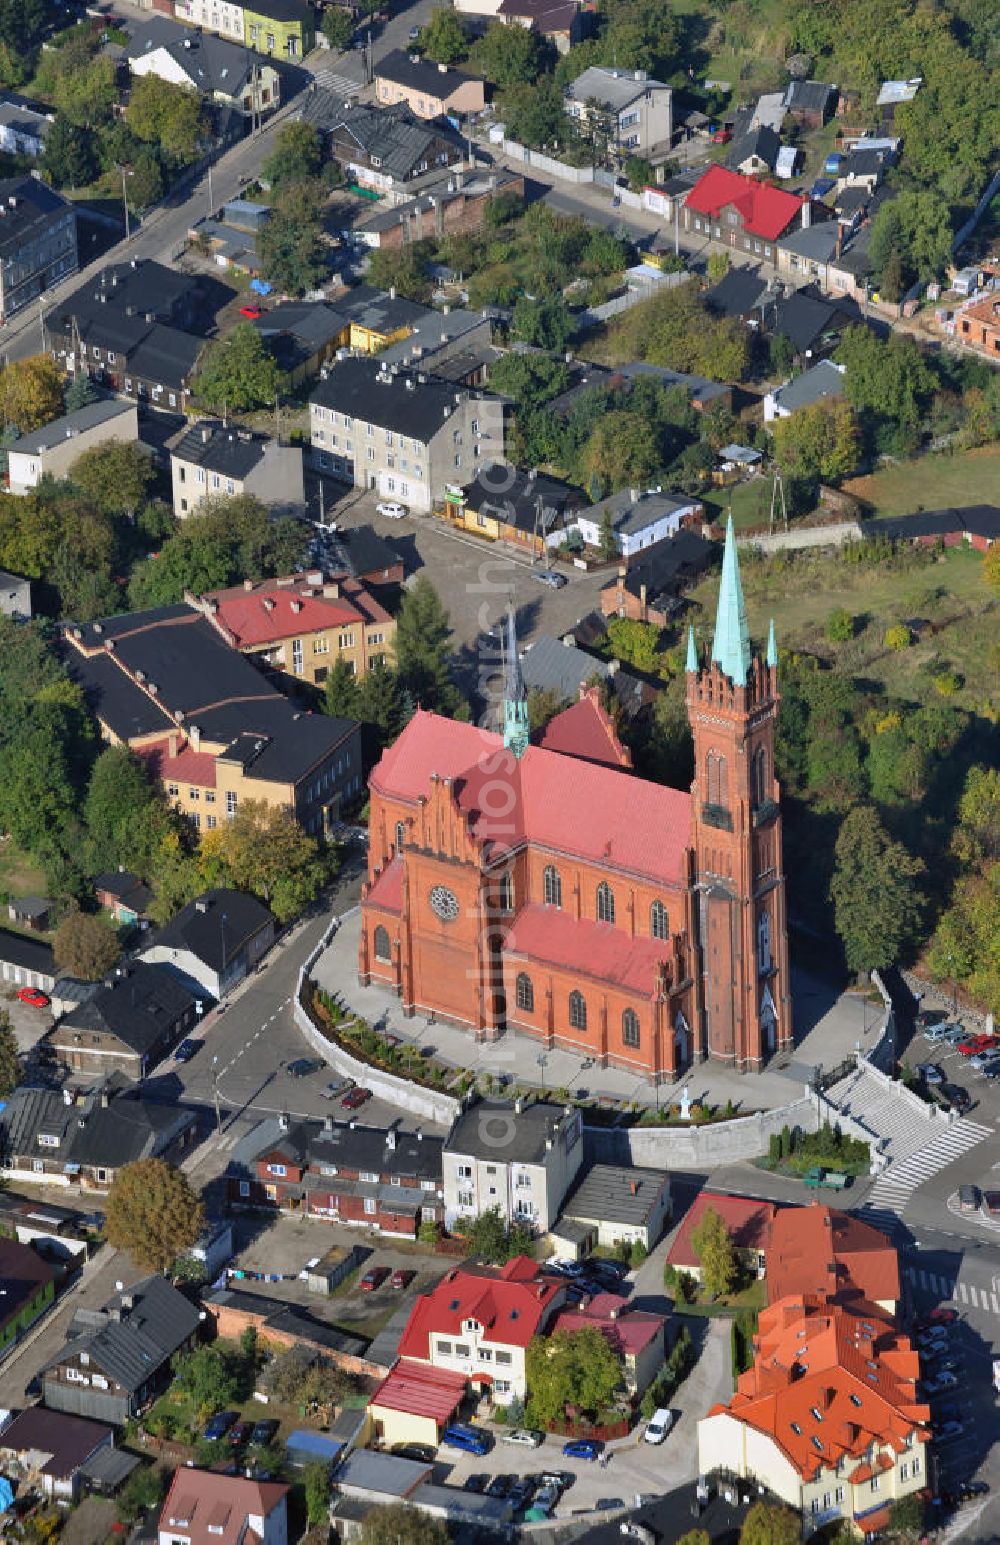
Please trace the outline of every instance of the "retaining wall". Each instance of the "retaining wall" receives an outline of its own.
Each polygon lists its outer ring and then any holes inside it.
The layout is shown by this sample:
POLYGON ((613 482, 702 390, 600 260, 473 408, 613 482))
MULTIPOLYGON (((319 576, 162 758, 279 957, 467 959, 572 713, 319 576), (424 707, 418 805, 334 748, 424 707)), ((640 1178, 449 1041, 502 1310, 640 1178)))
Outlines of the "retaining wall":
POLYGON ((755 548, 764 554, 785 550, 806 549, 829 546, 840 546, 853 541, 861 541, 863 534, 859 521, 852 520, 820 526, 793 527, 786 531, 769 532, 737 539, 738 546, 755 548))
POLYGON ((578 185, 595 183, 594 167, 573 167, 566 163, 525 146, 515 141, 504 139, 502 143, 502 149, 505 154, 527 166, 531 166, 554 177, 578 185))

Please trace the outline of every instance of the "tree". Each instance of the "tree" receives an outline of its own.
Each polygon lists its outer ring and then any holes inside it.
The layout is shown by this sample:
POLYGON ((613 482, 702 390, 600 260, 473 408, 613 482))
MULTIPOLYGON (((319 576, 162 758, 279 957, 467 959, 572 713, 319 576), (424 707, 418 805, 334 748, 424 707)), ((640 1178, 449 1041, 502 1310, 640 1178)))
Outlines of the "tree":
POLYGON ((164 1493, 164 1474, 154 1466, 142 1464, 131 1472, 116 1498, 116 1509, 119 1521, 123 1523, 136 1523, 147 1511, 160 1507, 164 1493))
POLYGON ((731 1292, 739 1281, 740 1269, 733 1239, 721 1216, 711 1207, 707 1207, 692 1234, 692 1246, 699 1260, 704 1284, 713 1295, 718 1296, 731 1292))
POLYGON ((529 729, 532 734, 544 728, 548 721, 568 705, 555 689, 544 688, 542 689, 531 689, 528 694, 529 729))
POLYGON ((322 31, 332 50, 339 51, 345 50, 353 35, 354 25, 348 12, 337 6, 326 6, 323 12, 322 21, 322 31))
POLYGON ((844 383, 845 395, 854 408, 907 426, 916 426, 925 405, 935 387, 935 379, 914 339, 895 332, 885 341, 865 326, 852 326, 846 330, 836 354, 837 361, 845 366, 844 383))
POLYGON ((911 629, 904 624, 894 624, 887 629, 884 636, 884 643, 886 647, 894 652, 902 652, 909 648, 912 641, 911 629))
POLYGON ((982 575, 985 582, 992 587, 1000 592, 1000 543, 994 542, 984 555, 982 563, 982 575))
POLYGON ((518 408, 535 407, 564 391, 570 382, 567 369, 562 360, 553 360, 544 355, 521 353, 512 350, 500 356, 490 367, 490 389, 501 395, 511 397, 518 408))
POLYGON ((430 274, 431 242, 410 242, 401 248, 387 247, 377 249, 371 253, 366 277, 368 282, 378 288, 396 290, 397 294, 408 299, 424 303, 430 299, 433 283, 430 274))
POLYGON ((97 393, 88 375, 81 374, 74 377, 64 392, 64 407, 66 413, 75 412, 97 400, 97 393))
POLYGON ((562 352, 576 331, 576 324, 564 300, 560 297, 544 300, 530 300, 522 295, 515 304, 512 324, 513 332, 525 342, 540 348, 562 352))
POLYGON ((455 11, 449 8, 436 8, 431 14, 429 21, 420 31, 419 46, 426 57, 439 64, 452 65, 465 58, 468 48, 465 31, 455 11))
MULTIPOLYGON (((584 471, 599 478, 602 487, 612 492, 624 487, 640 488, 649 481, 660 461, 656 434, 652 425, 640 415, 626 411, 612 411, 604 415, 593 428, 583 454, 584 471)), ((609 549, 604 555, 613 556, 609 549)))
POLYGON ((275 360, 264 343, 261 333, 247 320, 237 324, 225 338, 211 345, 195 380, 195 391, 204 404, 215 411, 247 412, 273 404, 276 395, 278 374, 275 360))
POLYGON ((59 925, 53 938, 53 949, 56 963, 73 975, 87 981, 100 980, 116 963, 122 951, 112 927, 103 917, 71 910, 59 925))
POLYGON ((89 842, 89 857, 95 871, 106 871, 130 865, 145 873, 166 826, 167 814, 160 795, 151 782, 145 764, 126 746, 111 746, 102 751, 95 762, 90 777, 84 809, 89 842))
POLYGON ((771 378, 785 380, 791 373, 794 362, 794 347, 787 335, 783 333, 771 334, 768 343, 768 368, 771 378))
POLYGON ((495 21, 490 23, 485 33, 474 45, 470 54, 470 66, 490 83, 501 89, 530 83, 537 79, 544 62, 545 50, 539 35, 525 27, 509 26, 495 21))
POLYGON ((707 1531, 699 1529, 693 1529, 684 1534, 677 1542, 677 1545, 712 1545, 711 1537, 707 1531))
POLYGON ((892 1503, 890 1511, 889 1529, 894 1534, 915 1537, 921 1534, 924 1528, 925 1508, 921 1495, 916 1492, 898 1499, 892 1503))
POLYGON ((258 233, 257 248, 266 278, 276 286, 295 295, 301 295, 317 286, 326 276, 328 269, 328 248, 323 229, 322 214, 328 191, 317 178, 303 178, 285 182, 278 190, 271 207, 271 216, 258 233))
POLYGON ((528 1416, 532 1424, 543 1428, 563 1418, 568 1407, 593 1417, 605 1408, 622 1380, 622 1368, 618 1358, 599 1329, 589 1327, 578 1331, 559 1331, 547 1338, 537 1337, 530 1342, 526 1356, 526 1376, 529 1393, 528 1416))
POLYGON ((189 1396, 199 1413, 209 1413, 223 1409, 240 1398, 246 1381, 245 1361, 237 1353, 233 1344, 219 1341, 176 1356, 173 1364, 174 1384, 176 1388, 189 1396))
POLYGON ((847 476, 856 469, 860 454, 860 438, 856 416, 850 405, 841 398, 820 401, 802 408, 792 415, 777 420, 773 426, 776 458, 784 470, 792 476, 810 481, 821 478, 828 481, 836 481, 847 476))
POLYGON ((925 866, 900 843, 889 837, 872 806, 863 805, 850 810, 842 822, 835 848, 835 868, 829 892, 834 905, 836 929, 844 948, 848 967, 859 975, 894 964, 914 937, 922 915, 923 897, 918 882, 925 866))
POLYGON ((798 1545, 802 1537, 801 1521, 799 1515, 786 1507, 759 1501, 751 1507, 744 1520, 739 1537, 740 1545, 798 1545))
MULTIPOLYGON (((129 601, 135 609, 179 602, 187 589, 199 594, 247 579, 257 579, 290 572, 305 560, 310 532, 303 523, 287 516, 272 520, 266 507, 251 494, 206 498, 163 544, 158 555, 135 566, 129 586, 129 601)), ((0 553, 2 549, 2 506, 0 502, 0 553)))
POLYGON ((872 223, 869 255, 883 288, 890 263, 894 262, 900 279, 900 290, 906 289, 916 280, 927 280, 945 274, 950 263, 953 234, 949 201, 931 189, 903 189, 879 209, 872 223))
POLYGON ((316 897, 327 876, 327 867, 320 857, 315 838, 305 832, 290 812, 281 807, 252 800, 241 802, 233 819, 206 833, 202 842, 202 853, 206 862, 218 861, 233 888, 252 892, 265 901, 280 922, 287 922, 316 897))
POLYGON ((631 191, 640 193, 645 186, 652 186, 655 182, 655 170, 651 162, 644 157, 632 154, 626 159, 624 169, 631 191))
POLYGON ((331 1489, 328 1463, 318 1462, 306 1467, 303 1478, 304 1494, 308 1525, 313 1526, 329 1523, 330 1494, 331 1489))
POLYGON ((298 1345, 282 1353, 268 1364, 262 1376, 265 1392, 281 1403, 295 1406, 327 1411, 341 1402, 351 1387, 351 1380, 344 1371, 317 1353, 298 1345))
POLYGON ((128 1164, 117 1173, 108 1196, 105 1219, 106 1238, 116 1248, 126 1250, 140 1267, 150 1271, 164 1272, 179 1251, 190 1249, 201 1235, 205 1222, 203 1204, 183 1172, 159 1158, 145 1158, 128 1164))
POLYGON ((503 94, 501 108, 509 137, 533 148, 565 143, 572 131, 565 114, 562 92, 551 77, 544 76, 533 84, 514 86, 503 94))
POLYGON ((373 1507, 366 1512, 361 1529, 361 1545, 413 1545, 447 1545, 450 1538, 448 1527, 444 1520, 429 1515, 404 1503, 373 1507))
POLYGON ((156 146, 173 161, 188 164, 196 159, 206 132, 206 124, 199 96, 188 89, 166 81, 153 74, 137 76, 132 84, 126 116, 128 127, 137 138, 145 143, 156 146))
POLYGON ((846 608, 837 607, 828 616, 825 627, 825 633, 828 640, 835 643, 847 642, 855 636, 855 618, 846 608))
POLYGON ((373 663, 363 677, 358 680, 355 693, 353 715, 364 723, 376 726, 387 740, 394 739, 403 727, 404 719, 404 709, 403 692, 397 672, 389 668, 382 659, 373 663))
POLYGON ((530 1252, 532 1241, 531 1231, 519 1224, 506 1225, 497 1206, 473 1218, 458 1218, 455 1229, 464 1240, 467 1254, 481 1259, 489 1264, 502 1264, 516 1256, 530 1252))
POLYGON ((14 1090, 20 1081, 20 1062, 16 1036, 7 1010, 0 1010, 0 1099, 6 1099, 14 1090))
POLYGON ((324 711, 331 716, 346 718, 357 718, 358 679, 354 672, 352 664, 345 656, 339 655, 329 673, 325 684, 324 711))
POLYGON ((730 263, 729 252, 724 251, 720 252, 713 252, 709 255, 707 265, 707 274, 710 284, 718 284, 729 271, 730 263))
POLYGON ((5 424, 14 423, 23 435, 42 427, 63 413, 62 377, 56 362, 49 355, 34 355, 6 365, 0 373, 0 412, 5 424))
POLYGON ((136 444, 112 440, 88 450, 72 464, 69 473, 70 482, 102 513, 111 516, 125 515, 132 519, 144 503, 155 480, 155 473, 148 454, 136 444))
POLYGON ((461 700, 449 673, 451 629, 448 614, 429 579, 421 573, 413 585, 405 592, 397 619, 395 650, 400 685, 423 707, 454 714, 461 700))
POLYGON ((57 113, 48 132, 40 165, 46 175, 56 187, 76 189, 87 186, 98 176, 99 164, 92 132, 73 124, 63 113, 57 113))
POLYGON ((275 189, 293 180, 318 176, 322 163, 322 149, 318 133, 314 126, 303 121, 291 121, 282 128, 275 139, 274 148, 262 165, 261 172, 264 179, 275 189))

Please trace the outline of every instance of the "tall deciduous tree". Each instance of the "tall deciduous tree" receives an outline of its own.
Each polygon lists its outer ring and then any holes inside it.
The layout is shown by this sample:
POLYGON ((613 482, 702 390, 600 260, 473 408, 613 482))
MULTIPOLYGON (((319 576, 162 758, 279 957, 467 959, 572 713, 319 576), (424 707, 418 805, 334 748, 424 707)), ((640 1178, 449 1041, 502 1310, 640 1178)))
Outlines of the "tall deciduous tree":
POLYGON ((216 411, 249 412, 274 403, 278 378, 275 360, 266 347, 259 331, 248 320, 237 324, 227 336, 210 347, 194 383, 196 392, 205 405, 216 411))
POLYGON ((791 416, 777 420, 773 426, 776 459, 790 475, 808 480, 819 479, 838 481, 856 470, 860 454, 860 438, 856 416, 850 404, 841 399, 829 399, 803 407, 791 416))
POLYGON ((731 1292, 739 1280, 739 1264, 733 1239, 724 1221, 714 1208, 708 1206, 691 1235, 692 1245, 701 1267, 703 1282, 710 1292, 717 1296, 731 1292))
POLYGON ((490 1264, 501 1264, 530 1250, 532 1239, 530 1230, 519 1224, 507 1225, 498 1208, 492 1208, 473 1218, 460 1218, 455 1226, 465 1243, 467 1254, 481 1259, 490 1264))
POLYGON ((327 191, 317 178, 302 178, 285 182, 279 189, 272 205, 271 216, 258 235, 257 246, 265 276, 272 283, 294 295, 300 295, 315 287, 325 278, 328 268, 328 249, 322 226, 322 211, 327 191))
POLYGON ((329 5, 323 10, 322 25, 323 34, 333 50, 342 51, 346 49, 353 35, 354 25, 348 12, 337 6, 329 5))
POLYGON ((91 773, 84 809, 92 864, 95 870, 110 870, 120 866, 135 868, 145 874, 167 826, 167 813, 160 797, 150 781, 145 765, 125 746, 113 746, 104 750, 97 759, 91 773))
POLYGON ((501 89, 536 81, 545 61, 545 49, 538 35, 530 29, 518 26, 506 26, 499 22, 491 22, 485 33, 475 44, 471 52, 470 65, 491 84, 501 89))
POLYGON ((558 1331, 552 1336, 535 1338, 529 1345, 526 1358, 526 1371, 529 1394, 528 1407, 529 1421, 543 1427, 562 1418, 569 1406, 588 1415, 597 1415, 609 1402, 623 1375, 619 1360, 599 1330, 587 1328, 579 1331, 558 1331))
POLYGON ((447 1525, 443 1520, 421 1512, 404 1503, 371 1508, 366 1512, 361 1531, 361 1545, 414 1545, 447 1545, 450 1537, 447 1525))
POLYGON ((439 7, 433 11, 426 25, 420 31, 419 44, 424 54, 436 63, 450 65, 458 62, 466 56, 468 44, 464 29, 456 12, 449 7, 439 7))
POLYGON ((798 1545, 802 1537, 802 1527, 799 1515, 787 1507, 760 1501, 753 1505, 744 1520, 740 1533, 740 1545, 798 1545))
POLYGON ((170 604, 182 600, 185 589, 200 593, 248 579, 257 579, 290 572, 303 560, 308 545, 309 527, 290 517, 271 520, 266 508, 253 496, 245 494, 204 500, 164 543, 158 555, 140 564, 133 572, 128 594, 134 608, 170 604))
POLYGON ((274 147, 261 168, 263 177, 275 189, 293 180, 317 176, 321 167, 322 151, 318 133, 314 126, 302 121, 292 121, 283 126, 276 137, 274 147))
POLYGON ((22 435, 44 426, 63 412, 62 375, 52 357, 43 354, 30 356, 6 365, 0 373, 0 412, 4 422, 16 424, 22 435))
POLYGON ((150 1271, 164 1272, 176 1256, 196 1243, 204 1227, 205 1216, 202 1201, 183 1172, 159 1158, 145 1158, 126 1165, 117 1174, 107 1200, 105 1223, 106 1238, 116 1248, 126 1250, 138 1265, 150 1271))
POLYGON ((256 801, 246 801, 240 805, 234 819, 205 834, 202 847, 206 862, 217 856, 234 888, 250 891, 264 900, 281 923, 288 921, 316 896, 327 876, 328 868, 320 856, 315 838, 306 833, 291 814, 283 809, 256 801))
POLYGON ((133 79, 126 117, 128 126, 139 139, 158 148, 174 161, 188 163, 195 159, 207 129, 200 98, 190 90, 166 81, 153 74, 145 74, 133 79))
POLYGON ((104 515, 133 517, 146 500, 155 478, 149 455, 134 444, 112 440, 88 450, 72 464, 69 474, 70 480, 104 515))
POLYGON ((845 816, 836 842, 835 869, 829 893, 834 904, 836 928, 842 942, 849 968, 859 975, 894 964, 915 935, 923 909, 923 896, 919 883, 924 867, 921 861, 888 835, 873 808, 866 805, 854 808, 845 816))
MULTIPOLYGON (((596 475, 603 487, 613 492, 626 486, 638 487, 647 483, 660 461, 656 434, 652 425, 640 415, 625 411, 611 411, 600 419, 592 431, 584 452, 584 469, 588 475, 596 475)), ((604 556, 614 555, 610 550, 604 556)))
POLYGON ((60 924, 53 939, 53 950, 56 963, 74 975, 88 981, 98 981, 116 964, 121 952, 118 941, 110 924, 102 917, 77 911, 70 911, 60 924))
POLYGON ((56 187, 76 189, 86 186, 98 176, 99 165, 93 133, 72 123, 63 113, 57 113, 47 135, 40 167, 56 187))

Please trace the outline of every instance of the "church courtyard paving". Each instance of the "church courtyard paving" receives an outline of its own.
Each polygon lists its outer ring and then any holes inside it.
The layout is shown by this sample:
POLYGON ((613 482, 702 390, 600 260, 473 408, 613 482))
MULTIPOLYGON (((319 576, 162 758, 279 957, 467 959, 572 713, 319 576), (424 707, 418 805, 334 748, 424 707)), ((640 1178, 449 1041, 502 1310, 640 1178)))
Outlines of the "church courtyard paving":
POLYGON ((319 985, 338 996, 351 1011, 383 1031, 432 1051, 441 1062, 480 1074, 506 1075, 512 1082, 552 1091, 563 1089, 652 1106, 678 1103, 686 1085, 690 1100, 724 1105, 730 1098, 739 1113, 779 1107, 799 1097, 820 1066, 828 1072, 853 1057, 859 1043, 864 1051, 874 1046, 882 1016, 876 1005, 851 992, 838 995, 823 980, 791 968, 796 1043, 792 1054, 779 1054, 760 1074, 742 1074, 731 1068, 705 1062, 689 1069, 672 1083, 654 1084, 631 1071, 611 1067, 601 1068, 574 1051, 543 1048, 536 1039, 510 1030, 494 1042, 477 1042, 470 1032, 417 1012, 408 1017, 395 993, 380 985, 361 986, 357 979, 361 913, 355 909, 344 916, 338 930, 312 971, 319 985))

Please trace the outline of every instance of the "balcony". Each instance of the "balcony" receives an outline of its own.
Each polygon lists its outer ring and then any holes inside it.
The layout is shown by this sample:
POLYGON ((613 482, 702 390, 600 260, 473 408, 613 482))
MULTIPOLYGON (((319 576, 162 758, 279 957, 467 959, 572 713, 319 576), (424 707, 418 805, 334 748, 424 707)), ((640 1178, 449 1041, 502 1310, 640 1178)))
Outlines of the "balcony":
POLYGON ((766 826, 779 815, 779 806, 775 801, 768 799, 754 809, 752 818, 754 827, 759 828, 766 826))
POLYGON ((724 807, 718 805, 705 803, 701 808, 701 819, 704 824, 722 830, 733 831, 733 821, 731 812, 724 807))

